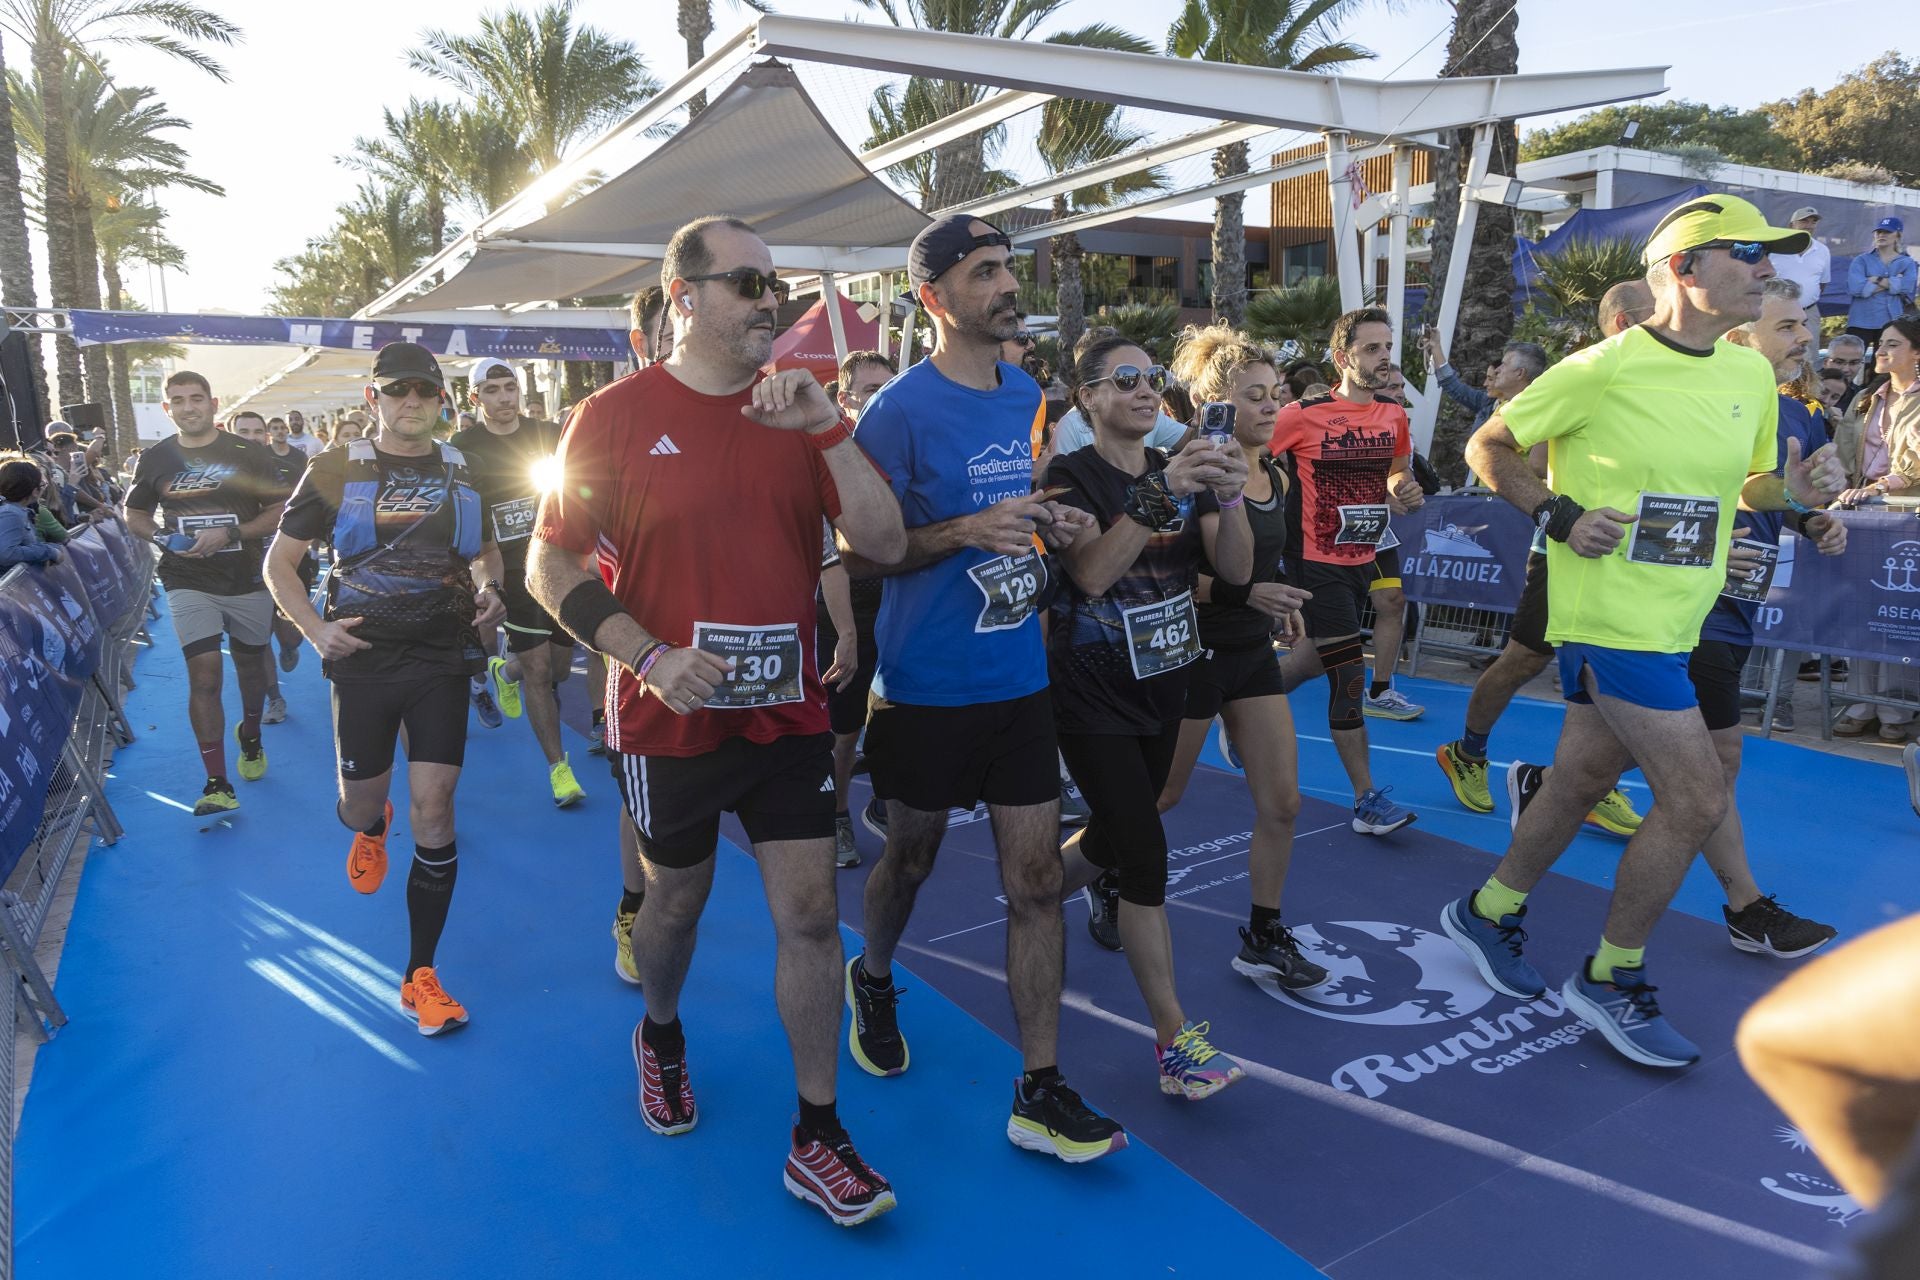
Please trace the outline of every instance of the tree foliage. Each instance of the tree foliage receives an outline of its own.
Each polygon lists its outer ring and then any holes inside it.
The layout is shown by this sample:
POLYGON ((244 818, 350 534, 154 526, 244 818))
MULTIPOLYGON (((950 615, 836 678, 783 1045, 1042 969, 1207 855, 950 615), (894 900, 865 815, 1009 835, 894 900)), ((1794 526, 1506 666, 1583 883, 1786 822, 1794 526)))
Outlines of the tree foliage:
POLYGON ((1822 169, 1848 161, 1883 167, 1905 185, 1920 179, 1920 65, 1890 51, 1820 93, 1805 88, 1795 97, 1763 105, 1779 135, 1795 148, 1800 164, 1808 168, 1822 169))
POLYGON ((1520 145, 1520 160, 1529 161, 1619 143, 1630 121, 1639 124, 1637 136, 1627 145, 1645 150, 1673 150, 1685 147, 1708 147, 1731 161, 1765 167, 1790 168, 1799 160, 1793 143, 1775 132, 1766 110, 1744 111, 1682 100, 1668 102, 1636 103, 1604 107, 1552 128, 1528 132, 1520 145))

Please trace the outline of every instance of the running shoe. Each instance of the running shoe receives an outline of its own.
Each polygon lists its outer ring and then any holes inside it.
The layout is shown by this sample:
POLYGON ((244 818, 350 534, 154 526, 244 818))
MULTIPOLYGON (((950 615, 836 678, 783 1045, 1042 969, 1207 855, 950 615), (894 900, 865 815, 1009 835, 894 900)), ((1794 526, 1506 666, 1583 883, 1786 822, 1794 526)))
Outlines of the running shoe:
POLYGON ((1594 982, 1587 977, 1591 956, 1563 984, 1562 995, 1569 1009, 1604 1036, 1620 1053, 1632 1060, 1653 1067, 1680 1068, 1698 1061, 1701 1055, 1698 1047, 1677 1032, 1662 1015, 1655 997, 1656 987, 1647 983, 1643 968, 1614 967, 1612 982, 1594 982))
POLYGON ((850 814, 842 813, 835 816, 836 866, 843 869, 858 866, 862 860, 856 844, 854 831, 850 814))
POLYGON ((1910 742, 1903 749, 1903 761, 1909 787, 1910 803, 1916 814, 1920 816, 1920 742, 1910 742))
POLYGON ((1586 827, 1608 834, 1630 838, 1639 828, 1643 820, 1622 791, 1615 787, 1589 812, 1584 821, 1586 827))
POLYGON ((284 722, 286 718, 286 703, 284 697, 275 694, 267 699, 262 716, 262 724, 276 724, 284 722))
POLYGON ((280 648, 278 658, 278 663, 282 672, 291 672, 297 668, 300 660, 300 642, 296 642, 290 645, 283 643, 280 648))
POLYGON ((1075 789, 1063 785, 1060 800, 1060 823, 1066 826, 1083 826, 1089 821, 1091 814, 1089 806, 1075 789))
POLYGON ((1494 806, 1488 782, 1488 761, 1484 758, 1474 760, 1464 754, 1458 741, 1443 743, 1436 751, 1436 759, 1459 802, 1471 811, 1484 814, 1493 812, 1494 806))
POLYGON ((591 723, 588 736, 590 744, 589 749, 589 754, 595 756, 604 756, 606 751, 605 728, 604 719, 596 719, 591 723))
POLYGON ((1119 896, 1117 879, 1111 872, 1103 872, 1081 891, 1089 909, 1088 930, 1095 943, 1108 951, 1119 952, 1124 950, 1119 931, 1119 896))
POLYGON ((632 951, 631 936, 638 912, 618 911, 612 933, 616 946, 615 972, 624 982, 640 987, 642 980, 632 951))
POLYGON ((1317 986, 1326 981, 1328 971, 1303 957, 1290 930, 1282 924, 1271 930, 1254 931, 1246 927, 1238 929, 1243 946, 1230 963, 1234 971, 1250 978, 1272 978, 1287 990, 1302 990, 1317 986))
POLYGON ((1213 1046, 1205 1037, 1211 1024, 1186 1022, 1170 1044, 1157 1047, 1160 1092, 1169 1095, 1183 1095, 1190 1100, 1198 1100, 1212 1095, 1243 1078, 1245 1073, 1239 1064, 1213 1046))
POLYGON ((1390 688, 1377 697, 1367 696, 1363 703, 1363 711, 1366 716, 1399 721, 1411 721, 1423 715, 1426 707, 1413 703, 1397 690, 1390 688))
POLYGON ((391 832, 394 810, 390 799, 384 806, 384 825, 380 835, 374 836, 361 831, 354 834, 347 861, 347 872, 351 886, 358 892, 367 895, 373 894, 380 888, 388 868, 386 841, 391 832))
POLYGON ((1029 1089, 1024 1077, 1016 1079, 1013 1105, 1007 1128, 1008 1139, 1017 1147, 1055 1156, 1068 1163, 1084 1163, 1126 1148, 1127 1138, 1122 1126, 1086 1105, 1079 1095, 1057 1077, 1029 1089))
POLYGON ((875 795, 862 810, 861 819, 863 825, 872 833, 884 842, 887 835, 887 816, 885 802, 875 795))
MULTIPOLYGON (((1820 677, 1820 662, 1816 659, 1801 663, 1797 675, 1798 681, 1817 682, 1820 677)), ((1846 659, 1833 659, 1830 665, 1830 679, 1834 682, 1842 681, 1849 675, 1849 665, 1846 659)))
POLYGON ((193 816, 207 816, 238 810, 239 803, 231 783, 223 777, 209 777, 202 796, 193 809, 193 816))
POLYGON ((683 1044, 681 1052, 670 1057, 661 1055, 642 1038, 642 1024, 636 1024, 632 1039, 632 1049, 640 1084, 639 1108, 642 1119, 649 1129, 664 1136, 676 1136, 686 1133, 697 1125, 698 1115, 687 1070, 683 1044))
POLYGON ((433 1036, 465 1025, 468 1021, 468 1011, 446 993, 440 984, 434 967, 422 966, 415 970, 410 980, 401 985, 401 1004, 404 1010, 416 1015, 419 1034, 433 1036))
POLYGON ((523 710, 520 682, 508 680, 505 674, 507 659, 497 656, 489 659, 488 666, 489 681, 499 710, 508 718, 520 718, 523 710))
POLYGON ((1837 930, 1831 926, 1800 917, 1779 905, 1775 896, 1769 893, 1749 904, 1738 912, 1722 907, 1732 946, 1740 951, 1783 958, 1797 958, 1811 954, 1837 936, 1837 930))
POLYGON ((1546 993, 1546 983, 1536 969, 1524 958, 1522 951, 1527 935, 1522 925, 1527 908, 1523 905, 1515 912, 1491 921, 1477 913, 1473 906, 1474 893, 1470 893, 1443 909, 1441 924, 1444 932, 1461 948, 1490 987, 1499 992, 1517 999, 1534 999, 1546 993))
POLYGON ((1834 736, 1851 738, 1864 736, 1879 724, 1877 717, 1871 716, 1864 719, 1854 717, 1850 714, 1844 714, 1834 722, 1831 731, 1834 736))
POLYGON ((501 713, 485 683, 475 683, 470 686, 473 704, 483 726, 489 728, 499 728, 504 721, 501 713))
POLYGON ((1507 769, 1506 786, 1509 803, 1510 829, 1516 829, 1520 816, 1544 783, 1546 770, 1542 766, 1516 761, 1507 769))
POLYGON ((565 756, 562 760, 550 766, 550 784, 555 806, 562 808, 569 807, 585 798, 585 793, 575 776, 565 756))
POLYGON ((1790 701, 1783 698, 1777 702, 1770 726, 1773 731, 1787 733, 1794 732, 1796 728, 1794 709, 1790 701))
POLYGON ((1351 829, 1361 834, 1380 835, 1389 834, 1415 821, 1417 814, 1391 801, 1386 794, 1393 789, 1389 787, 1368 790, 1354 807, 1351 829))
POLYGON ((236 725, 234 733, 239 749, 237 771, 242 779, 250 782, 263 779, 267 772, 268 762, 261 737, 255 737, 250 743, 242 734, 241 726, 236 725))
POLYGON ((1244 771, 1244 764, 1238 751, 1232 742, 1224 721, 1220 725, 1218 740, 1219 747, 1222 755, 1233 768, 1244 771))
POLYGON ((898 1028, 896 1008, 901 992, 890 978, 886 988, 876 990, 860 979, 859 974, 863 953, 849 960, 844 973, 844 997, 851 1016, 848 1033, 848 1048, 860 1068, 873 1076, 886 1077, 902 1074, 910 1064, 909 1049, 898 1028))
POLYGON ((784 1182, 791 1194, 821 1209, 836 1224, 847 1228, 857 1225, 892 1210, 897 1204, 890 1184, 861 1159, 844 1129, 837 1127, 830 1131, 817 1133, 795 1126, 792 1136, 792 1148, 785 1165, 784 1182))

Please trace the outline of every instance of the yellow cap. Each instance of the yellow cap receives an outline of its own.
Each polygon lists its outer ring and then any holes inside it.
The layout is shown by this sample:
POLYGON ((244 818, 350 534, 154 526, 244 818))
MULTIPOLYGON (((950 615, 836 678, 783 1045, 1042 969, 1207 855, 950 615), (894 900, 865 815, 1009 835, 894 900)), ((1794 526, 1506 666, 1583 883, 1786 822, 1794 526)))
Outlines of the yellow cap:
POLYGON ((1794 255, 1807 249, 1812 239, 1808 232, 1771 226, 1753 204, 1741 198, 1713 192, 1682 204, 1668 213, 1653 229, 1643 256, 1649 266, 1676 254, 1718 242, 1762 243, 1768 251, 1794 255))

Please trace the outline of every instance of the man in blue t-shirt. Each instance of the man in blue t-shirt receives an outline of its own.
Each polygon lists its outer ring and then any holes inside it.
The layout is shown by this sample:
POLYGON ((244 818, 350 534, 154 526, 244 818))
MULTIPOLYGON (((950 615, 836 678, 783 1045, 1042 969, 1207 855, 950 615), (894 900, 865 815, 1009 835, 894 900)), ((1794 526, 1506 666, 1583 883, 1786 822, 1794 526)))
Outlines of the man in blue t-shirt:
POLYGON ((906 1071, 910 1053, 897 1025, 891 959, 946 831, 949 810, 988 804, 1008 907, 1008 980, 1026 1071, 1017 1084, 1007 1134, 1015 1144, 1078 1163, 1125 1146, 1121 1126, 1088 1108, 1057 1069, 1058 1010, 1064 963, 1055 735, 1040 618, 1051 576, 1039 542, 1057 550, 1093 528, 1091 516, 1030 493, 1034 426, 1044 412, 1043 393, 1030 376, 999 359, 1000 345, 1019 328, 1010 240, 983 220, 958 214, 930 223, 910 247, 908 278, 937 330, 933 354, 888 383, 868 404, 860 423, 860 444, 890 479, 909 533, 906 558, 885 568, 844 554, 850 576, 886 579, 876 630, 878 653, 865 745, 875 795, 886 803, 886 849, 867 880, 864 903, 865 952, 848 963, 845 992, 852 1018, 848 1044, 858 1065, 877 1076, 906 1071))

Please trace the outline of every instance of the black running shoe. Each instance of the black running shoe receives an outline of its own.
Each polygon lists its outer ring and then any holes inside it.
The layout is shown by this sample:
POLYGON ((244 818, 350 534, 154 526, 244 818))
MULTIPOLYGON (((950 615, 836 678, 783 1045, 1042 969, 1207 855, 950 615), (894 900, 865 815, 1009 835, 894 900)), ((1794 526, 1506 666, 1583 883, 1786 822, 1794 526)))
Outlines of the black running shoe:
POLYGON ((861 815, 862 824, 872 833, 884 842, 887 837, 887 812, 885 802, 875 795, 863 809, 861 815))
POLYGON ((1516 828, 1521 815, 1542 787, 1546 772, 1545 767, 1516 761, 1509 768, 1507 776, 1507 790, 1510 803, 1510 828, 1516 828))
POLYGON ((1088 1107, 1077 1093, 1058 1078, 1033 1087, 1030 1094, 1024 1078, 1016 1080, 1012 1111, 1006 1131, 1010 1141, 1020 1148, 1054 1155, 1068 1163, 1083 1163, 1125 1148, 1128 1142, 1122 1126, 1088 1107))
POLYGON ((1810 954, 1838 935, 1834 927, 1799 917, 1781 906, 1770 893, 1758 899, 1737 913, 1722 906, 1731 944, 1738 950, 1782 958, 1797 958, 1810 954))
POLYGON ((1243 926, 1239 931, 1243 946, 1230 964, 1234 971, 1251 978, 1273 978, 1287 990, 1302 990, 1320 985, 1329 977, 1325 969, 1305 959, 1299 951, 1297 942, 1287 927, 1279 925, 1271 931, 1263 930, 1257 933, 1243 926))
POLYGON ((1081 891, 1089 907, 1088 930, 1094 941, 1103 948, 1115 952, 1123 951, 1118 925, 1119 899, 1117 880, 1111 873, 1104 872, 1081 891))
POLYGON ((910 1053, 897 1025, 896 1007, 901 993, 891 982, 882 990, 871 989, 862 979, 862 953, 849 960, 844 977, 845 999, 851 1014, 848 1036, 849 1049, 856 1063, 869 1074, 884 1077, 902 1074, 910 1063, 910 1053))

